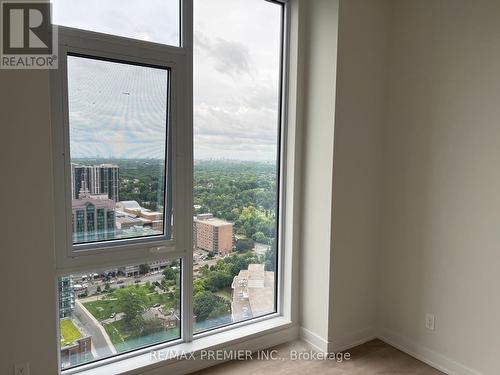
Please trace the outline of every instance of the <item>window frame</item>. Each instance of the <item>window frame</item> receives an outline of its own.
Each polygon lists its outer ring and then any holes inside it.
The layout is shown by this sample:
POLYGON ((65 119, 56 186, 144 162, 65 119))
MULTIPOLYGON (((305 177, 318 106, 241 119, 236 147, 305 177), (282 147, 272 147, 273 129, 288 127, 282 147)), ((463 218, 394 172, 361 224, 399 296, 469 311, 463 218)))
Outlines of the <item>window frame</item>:
MULTIPOLYGON (((298 58, 299 44, 299 0, 264 0, 283 6, 280 72, 280 118, 278 178, 277 231, 276 311, 277 312, 194 334, 192 318, 193 257, 192 246, 192 216, 193 199, 193 117, 193 0, 181 0, 180 47, 165 45, 55 25, 59 34, 60 56, 59 69, 50 71, 49 76, 51 94, 54 196, 66 196, 64 201, 55 199, 56 280, 54 288, 57 294, 57 277, 74 272, 137 264, 143 262, 180 259, 182 263, 181 284, 181 324, 180 339, 154 345, 61 371, 58 349, 59 372, 66 375, 107 372, 111 369, 130 365, 133 372, 138 373, 147 368, 162 368, 177 363, 175 359, 144 364, 144 356, 153 350, 197 352, 201 349, 213 347, 207 340, 213 339, 216 344, 227 343, 230 347, 246 340, 256 340, 266 347, 271 341, 275 344, 298 337, 298 264, 295 260, 298 255, 299 237, 300 196, 301 108, 297 100, 297 90, 301 83, 300 62, 298 58), (71 223, 71 198, 71 187, 67 188, 68 165, 69 137, 62 132, 67 133, 67 94, 64 87, 67 76, 66 62, 61 61, 68 51, 87 54, 102 53, 104 58, 116 57, 126 62, 132 59, 140 64, 162 65, 167 61, 172 70, 170 75, 171 99, 177 94, 181 100, 170 104, 172 111, 177 105, 177 118, 172 117, 172 124, 177 134, 172 133, 172 210, 175 228, 175 239, 171 241, 147 241, 139 239, 140 244, 124 248, 117 246, 104 247, 98 252, 75 254, 72 249, 71 223), (173 71, 177 72, 174 84, 173 71)), ((59 319, 57 298, 55 317, 59 319)), ((56 338, 59 344, 59 324, 56 338)))
MULTIPOLYGON (((183 203, 188 199, 184 181, 188 179, 189 169, 186 168, 189 157, 185 151, 185 144, 189 142, 187 129, 186 103, 185 99, 189 94, 185 84, 188 73, 186 47, 172 47, 87 31, 58 26, 59 38, 59 69, 50 72, 53 120, 52 125, 53 165, 55 184, 55 196, 65 198, 55 200, 56 208, 56 236, 57 268, 62 269, 88 267, 106 262, 119 261, 123 259, 144 259, 153 258, 158 254, 164 255, 188 249, 189 216, 183 203), (93 243, 73 244, 71 225, 71 170, 69 128, 67 58, 70 54, 98 59, 134 64, 139 66, 156 67, 169 70, 169 116, 170 122, 166 128, 170 133, 167 142, 171 147, 165 160, 171 170, 172 191, 165 190, 165 201, 171 192, 172 214, 174 218, 175 238, 167 240, 165 231, 162 235, 141 238, 119 239, 93 243)), ((166 188, 168 184, 168 176, 165 174, 166 188)), ((164 228, 168 221, 164 214, 164 228)))

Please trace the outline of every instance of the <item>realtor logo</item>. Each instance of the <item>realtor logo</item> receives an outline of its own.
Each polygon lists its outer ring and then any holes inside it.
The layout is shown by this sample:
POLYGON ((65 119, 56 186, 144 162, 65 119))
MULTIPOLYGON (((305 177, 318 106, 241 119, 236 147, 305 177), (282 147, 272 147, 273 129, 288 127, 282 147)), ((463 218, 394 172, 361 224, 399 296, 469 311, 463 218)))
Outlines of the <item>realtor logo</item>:
POLYGON ((57 56, 56 52, 57 46, 56 34, 51 23, 51 6, 50 2, 23 2, 1 1, 1 20, 2 24, 1 33, 1 45, 0 68, 5 69, 42 69, 57 68, 57 56))

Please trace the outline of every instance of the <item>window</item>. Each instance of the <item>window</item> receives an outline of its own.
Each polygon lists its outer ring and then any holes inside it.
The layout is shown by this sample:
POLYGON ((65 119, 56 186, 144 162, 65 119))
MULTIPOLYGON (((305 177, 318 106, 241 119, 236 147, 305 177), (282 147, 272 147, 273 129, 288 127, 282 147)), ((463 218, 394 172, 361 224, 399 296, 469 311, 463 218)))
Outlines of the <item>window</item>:
POLYGON ((194 63, 194 213, 193 305, 195 318, 194 332, 200 332, 277 312, 277 228, 279 184, 281 56, 283 7, 276 3, 259 0, 199 0, 194 2, 194 63), (213 14, 229 14, 221 20, 213 14))
POLYGON ((106 1, 96 0, 52 0, 53 6, 53 22, 58 25, 85 30, 158 43, 175 46, 180 46, 180 0, 148 0, 147 3, 142 4, 132 0, 110 0, 106 1))
POLYGON ((194 341, 232 326, 280 315, 281 225, 283 190, 281 185, 284 159, 282 102, 283 96, 285 17, 286 2, 262 0, 183 0, 149 1, 139 5, 132 1, 86 2, 84 11, 80 1, 53 0, 53 22, 59 25, 59 69, 51 72, 56 219, 56 235, 59 335, 61 370, 71 373, 113 362, 155 348, 194 341))
POLYGON ((61 362, 61 368, 65 369, 159 343, 180 339, 181 317, 180 287, 181 273, 180 260, 160 260, 148 263, 108 268, 104 270, 66 275, 59 278, 59 303, 61 362))
POLYGON ((69 54, 67 59, 71 181, 72 215, 80 216, 83 211, 84 216, 72 230, 74 244, 138 237, 153 237, 165 234, 164 210, 166 153, 168 116, 169 70, 160 68, 93 58, 69 54))

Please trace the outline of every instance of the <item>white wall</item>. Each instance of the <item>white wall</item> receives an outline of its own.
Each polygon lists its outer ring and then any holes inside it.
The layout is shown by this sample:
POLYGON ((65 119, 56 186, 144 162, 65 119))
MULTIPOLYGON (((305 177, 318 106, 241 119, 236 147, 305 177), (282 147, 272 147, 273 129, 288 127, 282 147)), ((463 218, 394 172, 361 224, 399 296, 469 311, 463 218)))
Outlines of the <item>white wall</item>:
POLYGON ((388 119, 385 138, 382 250, 380 254, 378 320, 382 336, 459 374, 473 373, 472 368, 484 374, 499 374, 498 356, 500 345, 500 25, 500 2, 493 0, 393 0, 392 12, 388 119), (436 332, 425 330, 425 312, 436 314, 436 332))
POLYGON ((377 270, 376 266, 379 247, 379 215, 381 188, 382 138, 385 98, 388 8, 388 2, 384 0, 340 0, 336 99, 333 192, 333 248, 330 301, 331 305, 329 339, 333 342, 332 349, 338 350, 373 337, 375 325, 376 281, 377 270))
POLYGON ((304 102, 305 109, 304 182, 301 274, 301 322, 304 338, 323 349, 336 350, 373 337, 375 321, 376 261, 379 239, 378 221, 381 183, 381 149, 384 102, 388 3, 384 0, 359 0, 339 1, 307 1, 306 32, 307 54, 306 58, 304 102))
POLYGON ((336 58, 338 1, 322 0, 303 1, 302 14, 304 25, 303 43, 305 52, 304 87, 301 98, 304 106, 304 154, 303 169, 304 191, 302 214, 302 252, 300 261, 301 273, 300 305, 301 325, 307 334, 318 339, 316 343, 325 349, 328 342, 329 298, 331 243, 332 199, 334 118, 336 68, 336 58))
POLYGON ((48 81, 48 73, 40 71, 12 71, 0 70, 0 130, 0 160, 1 166, 0 195, 1 199, 0 274, 2 278, 2 293, 0 303, 0 374, 9 375, 13 373, 13 364, 17 362, 31 362, 31 375, 57 374, 57 341, 55 311, 56 298, 54 278, 55 267, 53 245, 53 212, 50 135, 48 81))

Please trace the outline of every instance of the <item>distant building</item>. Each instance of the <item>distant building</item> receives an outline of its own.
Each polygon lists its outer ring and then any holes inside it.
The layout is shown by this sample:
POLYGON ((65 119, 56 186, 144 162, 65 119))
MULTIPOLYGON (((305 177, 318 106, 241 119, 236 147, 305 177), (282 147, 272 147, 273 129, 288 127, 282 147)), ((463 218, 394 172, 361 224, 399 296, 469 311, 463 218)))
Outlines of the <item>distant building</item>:
POLYGON ((96 241, 115 238, 115 202, 104 195, 91 195, 84 184, 80 189, 78 199, 72 199, 72 231, 75 244, 76 243, 96 241))
POLYGON ((195 217, 193 224, 193 237, 194 247, 200 249, 217 254, 226 255, 232 252, 233 244, 233 224, 218 218, 214 218, 212 214, 203 214, 195 217))
POLYGON ((84 334, 81 328, 76 325, 71 319, 68 318, 60 321, 61 327, 60 329, 61 333, 61 364, 63 369, 72 366, 84 363, 92 359, 92 343, 91 336, 84 334))
POLYGON ((159 261, 154 261, 149 263, 150 269, 151 272, 160 271, 164 269, 171 264, 171 261, 169 260, 157 260, 159 261))
POLYGON ((121 274, 122 274, 127 277, 139 276, 140 272, 139 271, 139 265, 129 265, 131 266, 127 266, 118 268, 118 273, 121 274))
POLYGON ((121 201, 117 203, 117 222, 119 226, 119 229, 128 229, 137 226, 149 227, 153 230, 163 232, 163 213, 147 209, 140 206, 138 202, 134 201, 121 201))
POLYGON ((153 319, 158 319, 161 323, 164 329, 171 329, 179 327, 180 320, 178 316, 173 312, 165 314, 161 308, 151 308, 144 311, 142 315, 144 319, 148 320, 153 319))
POLYGON ((59 315, 61 319, 71 316, 74 311, 75 305, 75 294, 73 288, 73 282, 72 278, 68 276, 69 277, 61 277, 58 282, 59 302, 59 315))
POLYGON ((85 166, 72 163, 71 168, 71 179, 72 195, 73 199, 78 199, 79 192, 83 186, 86 186, 92 195, 105 195, 117 203, 119 199, 119 167, 111 164, 103 164, 91 166, 85 166))
MULTIPOLYGON (((127 277, 140 276, 140 265, 131 265, 129 266, 121 267, 115 270, 116 272, 123 275, 127 277)), ((171 264, 171 260, 159 260, 153 261, 148 263, 150 268, 150 272, 158 272, 164 269, 171 264)))
POLYGON ((250 264, 247 270, 241 270, 238 275, 234 277, 232 284, 233 293, 232 300, 232 317, 234 322, 239 321, 269 314, 275 312, 275 302, 274 291, 275 281, 274 272, 270 271, 265 271, 264 264, 250 264))

